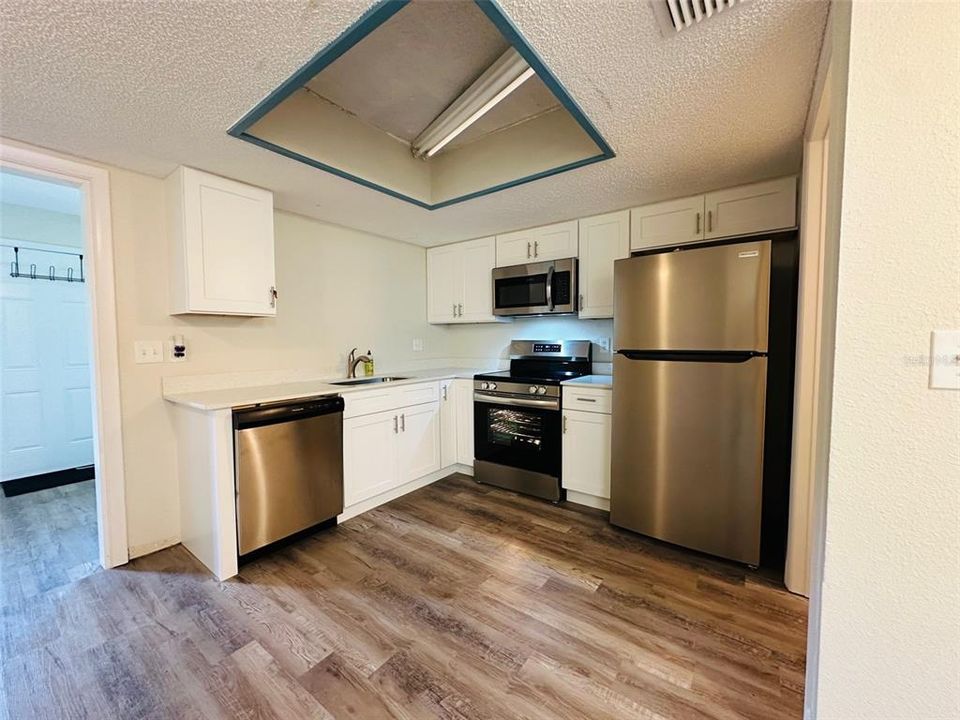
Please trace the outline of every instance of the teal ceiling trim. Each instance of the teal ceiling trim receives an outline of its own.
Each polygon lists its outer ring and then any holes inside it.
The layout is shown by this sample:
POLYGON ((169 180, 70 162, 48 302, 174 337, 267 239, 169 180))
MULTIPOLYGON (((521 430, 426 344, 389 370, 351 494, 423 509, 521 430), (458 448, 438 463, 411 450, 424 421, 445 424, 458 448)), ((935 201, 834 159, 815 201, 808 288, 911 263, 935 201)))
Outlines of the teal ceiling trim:
POLYGON ((580 107, 520 32, 495 0, 473 0, 479 8, 526 61, 581 127, 599 147, 600 154, 437 203, 430 204, 252 135, 247 130, 316 75, 407 5, 411 0, 379 0, 346 30, 259 102, 227 131, 230 135, 265 149, 425 209, 432 211, 615 157, 615 153, 580 107))

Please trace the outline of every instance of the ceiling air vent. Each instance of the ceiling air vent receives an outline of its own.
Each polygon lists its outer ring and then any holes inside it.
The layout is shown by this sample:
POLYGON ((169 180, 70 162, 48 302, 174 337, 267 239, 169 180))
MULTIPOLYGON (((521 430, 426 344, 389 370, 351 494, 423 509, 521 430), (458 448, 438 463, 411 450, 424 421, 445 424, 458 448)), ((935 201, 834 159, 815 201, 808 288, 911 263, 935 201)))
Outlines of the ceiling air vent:
POLYGON ((666 37, 670 37, 704 20, 715 16, 747 0, 652 0, 651 3, 662 33, 666 37))

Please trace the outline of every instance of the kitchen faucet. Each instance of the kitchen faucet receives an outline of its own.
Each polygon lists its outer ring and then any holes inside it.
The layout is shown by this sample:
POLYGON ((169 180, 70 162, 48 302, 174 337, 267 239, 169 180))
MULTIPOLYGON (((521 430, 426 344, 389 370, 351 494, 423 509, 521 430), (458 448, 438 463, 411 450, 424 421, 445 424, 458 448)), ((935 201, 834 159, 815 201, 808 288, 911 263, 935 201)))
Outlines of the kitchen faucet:
POLYGON ((371 358, 366 355, 361 355, 356 358, 356 352, 358 348, 354 347, 349 353, 347 361, 347 378, 356 378, 356 368, 360 363, 371 361, 371 358))

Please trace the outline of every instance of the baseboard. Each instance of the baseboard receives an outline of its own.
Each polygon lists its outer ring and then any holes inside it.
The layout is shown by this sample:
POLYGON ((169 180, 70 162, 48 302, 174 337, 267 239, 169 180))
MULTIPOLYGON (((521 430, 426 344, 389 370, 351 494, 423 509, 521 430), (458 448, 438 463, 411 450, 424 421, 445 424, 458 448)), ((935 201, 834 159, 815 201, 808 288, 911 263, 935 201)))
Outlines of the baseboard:
POLYGON ((157 552, 166 548, 174 546, 180 543, 180 537, 176 536, 136 546, 129 547, 128 554, 130 560, 157 552))
POLYGON ((4 496, 12 497, 48 489, 86 481, 94 478, 95 470, 93 465, 83 466, 84 467, 66 469, 25 477, 7 480, 0 483, 4 496))
POLYGON ((609 499, 575 491, 566 490, 566 501, 572 503, 589 507, 605 511, 609 511, 610 507, 610 503, 609 499))

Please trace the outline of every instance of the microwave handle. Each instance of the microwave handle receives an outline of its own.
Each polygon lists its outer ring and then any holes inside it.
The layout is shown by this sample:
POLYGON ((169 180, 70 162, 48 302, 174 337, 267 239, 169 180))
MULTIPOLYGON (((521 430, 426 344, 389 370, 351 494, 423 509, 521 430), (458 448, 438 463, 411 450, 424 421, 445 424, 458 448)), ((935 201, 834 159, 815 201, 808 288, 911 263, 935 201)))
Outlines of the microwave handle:
POLYGON ((549 311, 553 311, 555 306, 554 305, 552 294, 552 286, 554 273, 555 269, 552 263, 547 272, 546 283, 546 299, 549 311))

